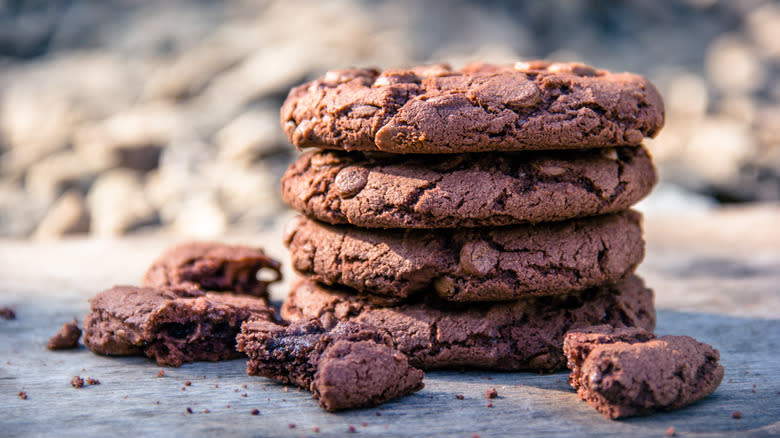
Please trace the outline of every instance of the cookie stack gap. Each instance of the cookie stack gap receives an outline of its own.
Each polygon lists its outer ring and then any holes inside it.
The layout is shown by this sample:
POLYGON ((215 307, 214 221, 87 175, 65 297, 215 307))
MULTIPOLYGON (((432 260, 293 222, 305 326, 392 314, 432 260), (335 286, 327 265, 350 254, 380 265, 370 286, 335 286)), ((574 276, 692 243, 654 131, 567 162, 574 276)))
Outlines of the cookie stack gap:
POLYGON ((628 73, 612 73, 580 64, 533 61, 507 66, 471 64, 458 71, 444 65, 389 70, 355 69, 331 71, 322 78, 292 89, 282 108, 280 121, 291 142, 300 149, 312 148, 291 165, 281 181, 284 202, 302 214, 289 223, 283 240, 291 252, 292 266, 300 274, 282 308, 282 317, 293 322, 316 319, 327 328, 350 320, 384 330, 413 366, 425 369, 467 366, 486 369, 551 371, 566 367, 561 344, 566 330, 601 324, 652 330, 656 321, 652 293, 634 273, 644 254, 640 214, 629 208, 648 194, 657 180, 651 157, 640 141, 656 135, 665 121, 661 97, 647 79, 628 73))

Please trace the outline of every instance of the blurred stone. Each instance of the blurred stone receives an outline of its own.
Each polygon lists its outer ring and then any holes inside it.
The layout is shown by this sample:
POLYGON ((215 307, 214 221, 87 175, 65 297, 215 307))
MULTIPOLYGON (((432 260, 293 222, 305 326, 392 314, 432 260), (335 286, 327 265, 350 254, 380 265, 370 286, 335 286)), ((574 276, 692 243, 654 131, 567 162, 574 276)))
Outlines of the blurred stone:
POLYGON ((32 165, 27 172, 25 180, 25 188, 33 197, 51 202, 67 190, 71 188, 78 188, 84 191, 88 188, 100 172, 108 170, 112 163, 108 161, 102 156, 88 156, 70 150, 66 150, 47 157, 32 165))
POLYGON ((708 76, 715 86, 724 94, 744 94, 753 92, 762 88, 766 80, 768 72, 753 48, 742 39, 733 35, 726 35, 717 39, 708 50, 706 62, 708 76))
POLYGON ((46 212, 48 204, 44 201, 37 198, 31 197, 24 190, 17 186, 6 182, 0 181, 0 237, 9 238, 21 238, 26 237, 30 234, 46 212))
POLYGON ((166 145, 187 133, 185 119, 175 106, 161 102, 155 102, 134 107, 93 125, 85 126, 76 133, 74 148, 78 151, 92 155, 102 155, 116 166, 145 171, 158 167, 161 150, 166 145))
POLYGON ((776 2, 767 2, 749 13, 746 20, 748 32, 754 41, 758 43, 759 47, 769 56, 780 58, 780 5, 776 2))
POLYGON ((89 231, 89 217, 84 198, 80 192, 76 190, 70 190, 65 193, 54 203, 38 226, 33 234, 33 238, 40 239, 47 239, 58 238, 68 234, 81 233, 85 233, 89 231))
POLYGON ((704 116, 707 110, 709 100, 706 82, 701 76, 689 73, 676 75, 671 79, 664 97, 665 108, 669 114, 670 123, 673 123, 675 118, 681 117, 698 119, 704 116))
POLYGON ((685 153, 685 162, 690 169, 711 185, 719 185, 726 184, 730 181, 737 181, 741 167, 745 161, 756 153, 756 145, 755 140, 745 125, 729 118, 712 118, 698 126, 688 144, 685 153))
POLYGON ((280 194, 280 181, 282 169, 274 169, 272 165, 263 163, 246 167, 239 167, 228 164, 218 164, 208 169, 208 177, 219 196, 221 203, 232 217, 239 217, 251 209, 256 208, 262 209, 268 215, 274 214, 283 207, 280 194))
POLYGON ((218 150, 218 159, 224 161, 251 162, 258 158, 278 150, 290 147, 279 125, 279 111, 275 108, 266 107, 253 109, 242 114, 218 132, 215 137, 218 150))
POLYGON ((190 198, 181 205, 172 224, 172 230, 177 234, 193 238, 204 239, 208 239, 217 237, 223 234, 227 229, 228 219, 213 196, 196 196, 190 198))
POLYGON ((94 183, 87 196, 87 203, 90 215, 91 234, 103 237, 119 236, 140 226, 156 222, 157 216, 155 211, 147 200, 138 174, 128 169, 113 169, 102 174, 94 183))

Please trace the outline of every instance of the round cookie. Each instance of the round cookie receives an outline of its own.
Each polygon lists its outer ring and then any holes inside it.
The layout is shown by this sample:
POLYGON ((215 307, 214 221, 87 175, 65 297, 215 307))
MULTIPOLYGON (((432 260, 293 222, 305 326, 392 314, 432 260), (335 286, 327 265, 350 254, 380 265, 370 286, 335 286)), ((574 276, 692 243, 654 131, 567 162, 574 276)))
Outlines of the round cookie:
POLYGON ((625 210, 648 194, 657 180, 652 161, 645 148, 639 146, 570 151, 485 154, 416 155, 350 153, 341 151, 308 151, 290 166, 282 179, 282 197, 289 206, 306 215, 331 224, 349 224, 369 228, 430 228, 499 226, 562 220, 625 210))
POLYGON ((640 278, 633 275, 614 284, 595 287, 573 295, 538 297, 506 302, 459 305, 441 302, 430 296, 423 300, 394 307, 380 307, 349 292, 321 285, 310 280, 297 279, 280 311, 285 320, 299 321, 317 317, 326 327, 332 327, 343 321, 358 321, 384 330, 392 337, 395 348, 405 354, 412 366, 424 369, 463 367, 504 370, 530 370, 551 371, 565 368, 566 364, 562 349, 564 335, 568 330, 602 324, 608 324, 617 327, 639 327, 652 331, 655 324, 655 314, 652 291, 646 288, 640 278))
POLYGON ((661 95, 647 79, 631 73, 612 73, 576 63, 550 63, 535 61, 517 63, 513 66, 471 64, 458 71, 442 65, 380 71, 372 69, 352 69, 329 71, 324 77, 292 89, 281 110, 281 124, 290 141, 299 148, 316 147, 322 148, 400 153, 445 153, 555 149, 575 149, 639 144, 643 138, 655 136, 664 124, 664 109, 661 95))
POLYGON ((343 225, 339 226, 328 225, 300 216, 293 219, 285 230, 284 242, 290 250, 293 268, 303 275, 326 284, 339 284, 389 299, 404 299, 416 293, 435 291, 443 298, 453 301, 511 300, 530 295, 562 294, 617 280, 630 274, 643 258, 644 250, 639 213, 630 210, 621 213, 566 221, 509 227, 447 229, 435 230, 372 230, 343 225))

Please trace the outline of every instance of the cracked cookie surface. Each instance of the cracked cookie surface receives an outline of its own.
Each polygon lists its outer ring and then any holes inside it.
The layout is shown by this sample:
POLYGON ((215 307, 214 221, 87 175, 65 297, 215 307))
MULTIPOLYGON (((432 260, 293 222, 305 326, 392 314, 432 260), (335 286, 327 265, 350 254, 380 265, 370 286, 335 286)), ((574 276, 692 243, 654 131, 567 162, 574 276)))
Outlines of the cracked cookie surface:
POLYGON ((142 283, 144 287, 169 290, 181 295, 186 295, 191 289, 197 293, 202 290, 213 292, 228 292, 251 295, 268 299, 268 284, 281 280, 280 263, 266 255, 261 249, 252 247, 209 242, 194 241, 175 246, 162 253, 152 264, 145 273, 142 283), (258 279, 259 271, 267 268, 271 273, 271 279, 258 279))
POLYGON ((91 312, 83 319, 83 342, 88 349, 96 353, 106 355, 145 355, 155 360, 159 366, 179 366, 183 363, 195 361, 214 361, 242 357, 235 349, 237 335, 243 322, 251 317, 259 319, 274 319, 275 312, 263 299, 251 296, 225 293, 208 293, 192 289, 187 292, 189 296, 183 297, 171 291, 125 286, 116 286, 98 294, 90 299, 91 312))
POLYGON ((569 382, 579 396, 608 418, 614 419, 631 416, 649 414, 657 410, 670 410, 679 408, 699 400, 713 393, 723 379, 725 369, 718 364, 719 352, 707 344, 699 342, 688 336, 664 336, 660 337, 639 328, 627 329, 603 325, 570 331, 564 338, 564 350, 571 372, 569 382))
POLYGON ((285 383, 293 384, 312 391, 320 406, 331 411, 378 405, 392 399, 418 391, 423 388, 423 372, 411 366, 404 354, 392 347, 392 341, 388 334, 369 325, 355 322, 343 322, 326 329, 319 320, 314 319, 284 326, 264 320, 254 320, 243 324, 241 333, 237 337, 237 348, 248 355, 247 374, 263 376, 285 383))
POLYGON ((498 226, 563 220, 625 210, 648 194, 657 180, 650 156, 643 146, 560 152, 431 155, 365 154, 339 151, 309 151, 290 166, 282 179, 282 197, 290 207, 313 218, 332 224, 348 224, 370 228, 429 228, 498 226))
POLYGON ((330 71, 324 77, 292 89, 281 109, 281 124, 290 141, 299 148, 311 147, 401 153, 445 153, 555 149, 576 149, 639 144, 644 137, 654 137, 664 124, 664 109, 661 95, 647 79, 631 73, 612 73, 576 63, 550 63, 534 61, 516 63, 513 67, 471 63, 460 70, 441 65, 379 71, 372 69, 351 69, 330 71))
POLYGON ((510 300, 530 295, 563 294, 620 279, 632 273, 644 256, 644 242, 641 235, 641 214, 631 210, 615 214, 560 222, 508 227, 425 230, 368 230, 346 225, 337 226, 323 224, 299 215, 290 222, 285 231, 284 241, 290 250, 293 268, 306 277, 331 285, 342 285, 389 300, 401 300, 417 293, 436 293, 447 300, 464 301, 510 300))
POLYGON ((592 288, 574 295, 527 298, 510 302, 455 304, 442 302, 434 297, 390 307, 374 305, 371 300, 340 289, 325 286, 309 280, 297 279, 281 309, 283 319, 298 321, 318 318, 325 327, 333 327, 344 321, 361 322, 386 331, 391 337, 394 347, 406 355, 411 365, 423 369, 470 367, 501 370, 528 370, 551 371, 565 368, 566 362, 561 348, 565 332, 574 328, 605 324, 621 327, 641 327, 650 331, 654 328, 655 316, 652 291, 646 288, 639 277, 631 276, 614 284, 592 288))

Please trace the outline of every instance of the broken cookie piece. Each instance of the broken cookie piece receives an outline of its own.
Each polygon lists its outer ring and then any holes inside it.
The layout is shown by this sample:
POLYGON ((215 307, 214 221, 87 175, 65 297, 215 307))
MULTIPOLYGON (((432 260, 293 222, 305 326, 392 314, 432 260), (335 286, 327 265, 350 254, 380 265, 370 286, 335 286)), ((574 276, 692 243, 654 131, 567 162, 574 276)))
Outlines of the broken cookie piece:
POLYGON ((250 318, 261 319, 273 319, 275 314, 262 298, 222 293, 208 293, 194 289, 189 292, 198 296, 182 297, 171 291, 129 286, 117 286, 90 298, 91 312, 84 318, 84 342, 87 348, 96 353, 107 355, 145 355, 155 360, 161 366, 180 366, 183 362, 224 360, 242 356, 235 349, 236 337, 242 323, 250 318))
POLYGON ((314 397, 324 409, 331 411, 378 405, 392 399, 419 391, 424 387, 422 370, 410 366, 405 355, 392 347, 391 338, 385 333, 369 325, 352 322, 343 322, 328 330, 317 320, 310 320, 283 326, 264 320, 254 320, 244 324, 237 338, 238 348, 249 356, 247 374, 267 377, 285 383, 293 384, 311 390, 314 397))
POLYGON ((280 263, 266 255, 261 249, 244 246, 234 246, 213 242, 189 242, 172 248, 164 252, 149 268, 144 276, 142 286, 170 290, 184 296, 190 295, 192 289, 216 292, 230 292, 268 298, 268 285, 281 279, 280 263), (265 275, 264 279, 257 277, 265 275))
POLYGON ((53 350, 73 349, 78 346, 78 340, 80 339, 82 332, 78 325, 78 321, 74 318, 72 322, 64 324, 58 332, 48 341, 47 348, 53 350))
POLYGON ((724 368, 718 364, 719 352, 707 344, 699 342, 688 336, 657 336, 640 328, 616 328, 606 325, 602 325, 570 331, 565 335, 563 348, 570 370, 569 383, 577 392, 580 398, 610 419, 649 414, 657 410, 673 410, 697 401, 713 393, 720 383, 724 375, 724 368))

